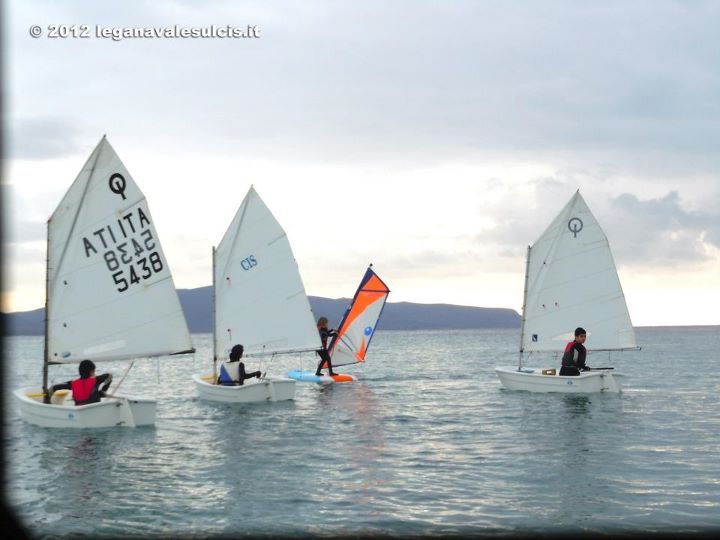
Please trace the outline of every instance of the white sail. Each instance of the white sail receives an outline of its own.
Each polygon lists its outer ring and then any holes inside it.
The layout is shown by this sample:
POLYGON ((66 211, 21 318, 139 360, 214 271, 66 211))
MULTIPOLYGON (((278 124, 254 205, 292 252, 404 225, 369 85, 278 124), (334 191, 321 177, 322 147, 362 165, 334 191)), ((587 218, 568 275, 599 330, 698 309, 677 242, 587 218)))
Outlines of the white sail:
POLYGON ((529 250, 526 281, 527 285, 521 346, 521 351, 562 351, 566 343, 574 339, 574 329, 579 326, 587 329, 588 337, 586 345, 589 350, 613 350, 637 347, 634 332, 625 300, 607 238, 578 190, 547 229, 529 250))
POLYGON ((251 187, 215 252, 215 351, 219 358, 226 357, 234 344, 243 344, 246 355, 267 354, 320 349, 321 343, 301 277, 285 232, 253 188, 251 187))
POLYGON ((176 353, 192 349, 189 332, 168 265, 161 247, 145 197, 107 140, 103 137, 48 222, 48 320, 47 324, 48 358, 49 362, 77 362, 84 359, 108 360, 176 353))

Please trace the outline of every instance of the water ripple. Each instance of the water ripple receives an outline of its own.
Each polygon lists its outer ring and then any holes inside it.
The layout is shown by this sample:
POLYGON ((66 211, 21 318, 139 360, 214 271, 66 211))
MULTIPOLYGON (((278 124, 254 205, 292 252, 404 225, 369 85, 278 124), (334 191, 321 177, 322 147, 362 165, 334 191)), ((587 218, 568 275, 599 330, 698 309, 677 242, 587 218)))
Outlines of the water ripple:
MULTIPOLYGON (((619 356, 616 363, 629 377, 623 394, 582 396, 508 392, 501 388, 492 367, 515 362, 516 331, 505 330, 438 332, 378 332, 367 364, 354 370, 360 382, 327 386, 299 384, 294 402, 241 406, 207 403, 196 398, 190 374, 209 368, 210 336, 193 335, 197 351, 194 359, 167 358, 161 364, 139 361, 123 383, 137 392, 159 397, 157 426, 150 428, 61 432, 21 423, 6 391, 6 426, 7 497, 20 520, 38 537, 199 537, 303 533, 322 537, 339 534, 426 534, 506 536, 560 532, 697 532, 720 527, 720 370, 709 370, 701 377, 678 377, 685 357, 706 365, 717 364, 720 336, 717 328, 637 330, 644 351, 619 356)), ((39 376, 42 338, 11 338, 6 356, 8 390, 39 376)), ((268 366, 274 374, 315 363, 313 358, 281 358, 268 366)), ((59 366, 53 371, 55 382, 72 377, 75 366, 59 366)), ((102 369, 122 374, 124 364, 107 363, 102 369)))

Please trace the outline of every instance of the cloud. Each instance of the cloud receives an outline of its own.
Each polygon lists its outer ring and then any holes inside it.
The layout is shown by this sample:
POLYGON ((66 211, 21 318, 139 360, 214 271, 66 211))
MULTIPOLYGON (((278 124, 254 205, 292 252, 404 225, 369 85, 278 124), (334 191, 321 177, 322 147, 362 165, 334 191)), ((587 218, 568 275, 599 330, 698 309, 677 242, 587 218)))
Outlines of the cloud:
POLYGON ((492 243, 501 257, 517 257, 539 237, 580 184, 589 187, 580 191, 608 237, 617 264, 638 267, 675 267, 702 262, 715 258, 720 247, 720 211, 712 204, 700 209, 690 209, 684 204, 679 192, 674 190, 659 197, 641 199, 632 193, 608 194, 600 179, 594 183, 583 174, 575 173, 538 179, 513 187, 504 187, 500 202, 483 207, 484 214, 494 221, 496 225, 472 236, 477 243, 492 243))
POLYGON ((87 148, 88 134, 78 126, 77 122, 67 119, 43 117, 23 118, 11 120, 8 129, 9 135, 7 149, 7 157, 28 160, 41 160, 59 158, 75 155, 87 148))
MULTIPOLYGON (((715 150, 720 129, 714 120, 720 110, 720 68, 710 52, 720 47, 720 36, 712 22, 719 9, 715 4, 694 3, 689 7, 670 1, 652 2, 653 18, 647 18, 647 2, 599 5, 570 2, 534 3, 518 8, 504 3, 457 1, 439 6, 429 2, 365 2, 356 4, 309 1, 300 7, 290 2, 274 3, 271 11, 263 2, 205 4, 202 13, 186 2, 158 2, 150 5, 99 7, 89 1, 61 6, 49 2, 47 18, 69 13, 75 19, 102 25, 259 24, 264 31, 260 40, 130 40, 114 44, 99 40, 43 40, 10 51, 14 66, 9 88, 25 117, 34 113, 47 117, 65 110, 86 122, 94 140, 103 132, 156 147, 174 146, 179 151, 222 153, 298 161, 375 162, 405 165, 460 159, 480 160, 499 155, 517 160, 542 158, 578 163, 593 161, 654 164, 658 171, 720 170, 720 158, 715 150)), ((17 6, 10 15, 24 23, 37 15, 37 10, 17 6)), ((62 152, 68 142, 44 143, 45 153, 62 152)), ((17 24, 16 39, 27 43, 27 25, 17 24)))
POLYGON ((609 212, 613 217, 606 226, 606 233, 611 233, 618 240, 612 244, 616 258, 620 258, 626 263, 648 266, 660 265, 665 266, 677 266, 690 262, 704 261, 710 259, 708 247, 720 250, 720 211, 716 206, 713 212, 691 211, 684 209, 678 191, 671 191, 665 197, 641 201, 636 195, 624 194, 610 200, 609 212))
POLYGON ((47 231, 46 223, 37 221, 20 221, 12 224, 12 228, 6 236, 6 239, 13 243, 19 243, 43 241, 46 239, 47 231))
MULTIPOLYGON (((20 173, 17 183, 3 185, 3 208, 6 219, 4 233, 2 241, 7 244, 46 241, 47 221, 52 211, 57 205, 62 194, 57 188, 50 191, 38 191, 44 188, 32 182, 24 182, 24 175, 20 173)), ((27 175, 33 175, 29 171, 27 175)))
POLYGON ((99 138, 105 132, 146 192, 154 213, 164 225, 164 245, 183 285, 207 284, 207 273, 184 261, 198 258, 220 236, 250 181, 261 185, 287 229, 303 268, 320 289, 330 279, 342 292, 369 259, 399 276, 463 276, 478 272, 522 273, 525 247, 535 240, 578 187, 605 229, 619 265, 696 265, 716 256, 720 235, 716 205, 720 197, 720 123, 720 69, 715 52, 720 46, 716 23, 720 8, 715 2, 638 1, 587 4, 564 0, 530 3, 458 1, 333 2, 204 1, 202 8, 182 0, 107 5, 85 0, 69 3, 37 0, 31 4, 16 1, 8 12, 6 95, 11 106, 6 138, 12 183, 17 187, 17 203, 6 209, 12 242, 31 242, 99 138), (32 24, 45 25, 75 20, 91 27, 258 24, 263 36, 256 40, 173 40, 30 39, 26 29, 32 24), (184 233, 190 259, 172 247, 184 233), (188 242, 185 228, 196 217, 196 243, 188 242), (178 186, 171 199, 165 196, 170 180, 178 186))

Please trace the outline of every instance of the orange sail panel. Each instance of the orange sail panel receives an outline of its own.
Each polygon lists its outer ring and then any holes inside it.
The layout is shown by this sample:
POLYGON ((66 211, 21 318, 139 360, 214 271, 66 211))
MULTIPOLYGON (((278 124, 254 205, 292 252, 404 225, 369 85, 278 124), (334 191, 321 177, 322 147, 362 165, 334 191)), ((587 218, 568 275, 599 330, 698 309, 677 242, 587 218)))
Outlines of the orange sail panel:
POLYGON ((386 300, 390 291, 387 286, 372 269, 368 268, 356 292, 351 305, 346 312, 338 329, 338 335, 334 338, 328 349, 334 367, 363 362, 386 300))

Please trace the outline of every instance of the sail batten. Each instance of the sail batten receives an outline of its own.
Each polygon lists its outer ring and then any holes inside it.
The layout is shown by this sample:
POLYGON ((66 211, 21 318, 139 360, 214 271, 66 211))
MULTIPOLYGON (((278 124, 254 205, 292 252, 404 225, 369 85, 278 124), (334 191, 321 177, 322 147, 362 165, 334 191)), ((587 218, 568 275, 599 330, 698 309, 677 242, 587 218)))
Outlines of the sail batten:
POLYGON ((578 191, 573 196, 536 242, 529 248, 526 271, 526 283, 520 351, 524 352, 561 350, 568 338, 572 340, 574 327, 582 326, 588 330, 588 350, 624 350, 636 348, 634 332, 613 257, 605 234, 578 191))
POLYGON ((244 345, 244 356, 261 356, 318 350, 321 345, 308 298, 287 235, 255 190, 251 187, 215 251, 215 315, 214 344, 218 357, 226 357, 234 344, 244 345))
POLYGON ((71 363, 86 359, 97 361, 159 356, 193 349, 189 332, 174 284, 144 196, 108 141, 103 137, 48 221, 48 246, 47 323, 48 363, 71 363))
MULTIPOLYGON (((182 355, 196 353, 194 348, 189 349, 181 350, 167 349, 169 350, 159 350, 150 354, 144 354, 140 355, 128 356, 124 353, 115 356, 110 355, 94 358, 92 359, 94 363, 101 363, 115 361, 122 361, 142 359, 150 359, 168 356, 182 355)), ((57 365, 74 364, 81 362, 84 358, 77 358, 67 361, 57 361, 57 360, 49 362, 50 365, 57 364, 57 365)))

